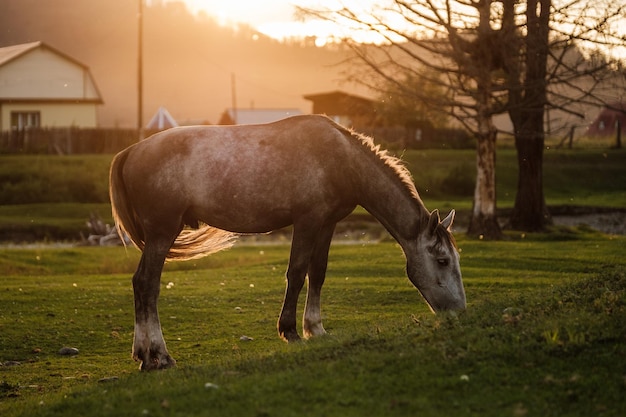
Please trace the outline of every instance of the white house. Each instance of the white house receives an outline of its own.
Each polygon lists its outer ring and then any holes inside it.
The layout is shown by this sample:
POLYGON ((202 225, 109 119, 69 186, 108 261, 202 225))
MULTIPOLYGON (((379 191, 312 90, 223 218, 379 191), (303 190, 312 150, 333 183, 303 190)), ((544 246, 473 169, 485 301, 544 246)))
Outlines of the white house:
POLYGON ((97 118, 96 109, 103 101, 88 67, 75 59, 39 41, 0 48, 0 131, 21 130, 31 127, 97 127, 97 118))

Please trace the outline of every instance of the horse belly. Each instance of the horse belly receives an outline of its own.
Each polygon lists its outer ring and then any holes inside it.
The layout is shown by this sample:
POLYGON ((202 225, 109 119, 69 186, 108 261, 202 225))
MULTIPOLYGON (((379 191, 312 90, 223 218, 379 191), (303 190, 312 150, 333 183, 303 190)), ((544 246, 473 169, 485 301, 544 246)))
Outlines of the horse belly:
POLYGON ((203 192, 197 193, 191 210, 202 222, 221 229, 241 233, 265 233, 291 225, 300 217, 313 215, 317 218, 331 218, 339 207, 344 208, 342 195, 322 182, 312 182, 305 177, 297 180, 286 178, 288 175, 267 177, 259 174, 248 181, 242 181, 236 184, 226 181, 216 184, 204 184, 203 192))
POLYGON ((217 228, 237 233, 265 233, 288 226, 293 223, 291 211, 287 208, 273 207, 260 207, 257 202, 248 204, 244 201, 233 202, 232 200, 227 203, 225 201, 217 199, 210 203, 206 204, 196 204, 190 208, 193 217, 207 224, 217 228))

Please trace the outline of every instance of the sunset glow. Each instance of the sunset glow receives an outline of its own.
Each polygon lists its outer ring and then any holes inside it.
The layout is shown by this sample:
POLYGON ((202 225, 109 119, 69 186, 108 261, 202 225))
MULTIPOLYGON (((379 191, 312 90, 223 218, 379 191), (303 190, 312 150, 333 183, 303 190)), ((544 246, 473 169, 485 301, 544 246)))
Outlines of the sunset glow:
MULTIPOLYGON (((225 0, 145 0, 153 3, 183 1, 192 12, 197 13, 203 12, 215 18, 222 26, 235 26, 242 23, 250 25, 260 32, 272 38, 279 40, 294 38, 315 38, 315 44, 321 47, 336 40, 349 37, 359 42, 372 43, 387 42, 382 35, 373 31, 355 28, 355 22, 342 20, 341 24, 309 18, 305 19, 297 16, 297 6, 320 10, 338 10, 345 7, 367 22, 372 22, 371 18, 384 20, 387 25, 396 29, 405 27, 406 32, 410 33, 413 27, 389 0, 225 0)), ((615 56, 626 57, 626 46, 615 46, 609 49, 605 48, 606 52, 615 56)), ((401 37, 388 33, 388 36, 401 41, 401 37)), ((619 32, 623 33, 626 26, 619 26, 619 32)), ((458 13, 459 2, 454 4, 458 13)))
POLYGON ((349 7, 354 10, 364 10, 370 7, 376 1, 360 0, 268 0, 261 1, 255 0, 234 0, 230 1, 216 0, 184 0, 190 10, 195 13, 203 12, 216 18, 219 23, 226 26, 244 23, 256 28, 259 32, 278 40, 293 38, 315 37, 317 46, 322 46, 334 39, 348 36, 361 38, 360 41, 375 41, 362 33, 358 33, 347 26, 325 21, 309 19, 304 20, 297 17, 296 7, 323 8, 335 9, 344 6, 349 7))
POLYGON ((184 0, 190 10, 194 12, 203 12, 216 18, 223 24, 246 23, 256 27, 261 24, 269 22, 281 22, 293 20, 294 8, 288 0, 271 0, 267 1, 249 0, 234 0, 230 1, 216 0, 184 0))

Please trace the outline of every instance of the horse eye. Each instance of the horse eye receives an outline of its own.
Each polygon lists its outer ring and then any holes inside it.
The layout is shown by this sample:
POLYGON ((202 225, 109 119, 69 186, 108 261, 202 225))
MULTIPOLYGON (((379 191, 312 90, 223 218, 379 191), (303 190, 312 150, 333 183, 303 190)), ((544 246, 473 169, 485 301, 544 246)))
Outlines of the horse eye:
POLYGON ((445 267, 449 265, 449 259, 447 258, 439 258, 438 257, 437 262, 439 265, 440 266, 445 267))

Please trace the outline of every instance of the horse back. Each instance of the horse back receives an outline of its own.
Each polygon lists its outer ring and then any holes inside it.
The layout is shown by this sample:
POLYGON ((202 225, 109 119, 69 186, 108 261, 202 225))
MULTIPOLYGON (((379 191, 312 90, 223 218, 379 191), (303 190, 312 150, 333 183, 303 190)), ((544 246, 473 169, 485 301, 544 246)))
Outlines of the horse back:
POLYGON ((137 197, 140 211, 147 215, 155 210, 155 206, 168 206, 163 212, 183 212, 182 216, 199 220, 227 230, 242 232, 263 232, 292 223, 295 217, 314 208, 322 215, 336 211, 345 211, 356 204, 351 197, 354 187, 350 173, 350 147, 344 133, 329 118, 318 116, 299 116, 264 125, 206 126, 176 128, 156 134, 129 149, 124 169, 124 178, 130 194, 137 197))

